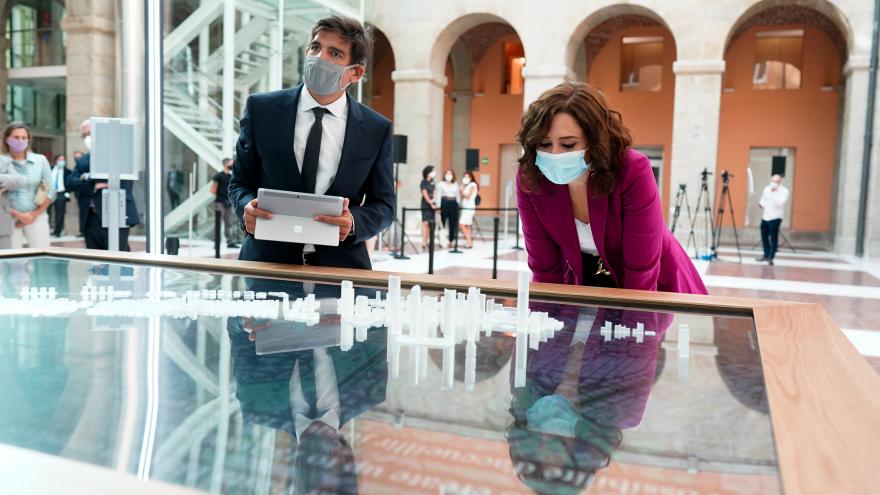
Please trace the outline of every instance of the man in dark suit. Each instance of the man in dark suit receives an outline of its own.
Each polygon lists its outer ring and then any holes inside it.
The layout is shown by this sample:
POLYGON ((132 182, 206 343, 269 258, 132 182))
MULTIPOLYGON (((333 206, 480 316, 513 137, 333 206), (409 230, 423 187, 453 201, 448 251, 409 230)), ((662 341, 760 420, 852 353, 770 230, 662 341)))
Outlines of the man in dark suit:
MULTIPOLYGON (((65 180, 65 189, 76 193, 79 210, 79 223, 80 231, 84 236, 87 249, 109 250, 109 237, 107 228, 102 227, 102 189, 108 188, 106 180, 95 180, 90 178, 90 153, 86 153, 76 160, 76 164, 73 170, 65 180)), ((125 223, 119 228, 119 251, 131 251, 128 242, 129 227, 140 224, 139 214, 132 193, 132 181, 122 180, 121 186, 126 196, 126 216, 125 223)), ((91 122, 87 120, 81 124, 81 135, 87 149, 91 149, 91 122)))
POLYGON ((289 89, 253 95, 248 98, 240 124, 241 129, 229 191, 229 198, 240 221, 240 227, 248 233, 241 248, 240 259, 247 260, 369 269, 372 265, 364 242, 391 225, 395 204, 392 168, 392 126, 388 120, 348 96, 344 89, 362 78, 372 42, 358 21, 334 16, 320 20, 314 27, 304 66, 304 85, 289 89), (345 197, 343 213, 338 217, 318 216, 318 220, 339 226, 340 246, 315 246, 258 240, 253 237, 257 218, 271 218, 271 213, 258 207, 257 192, 260 187, 345 197))

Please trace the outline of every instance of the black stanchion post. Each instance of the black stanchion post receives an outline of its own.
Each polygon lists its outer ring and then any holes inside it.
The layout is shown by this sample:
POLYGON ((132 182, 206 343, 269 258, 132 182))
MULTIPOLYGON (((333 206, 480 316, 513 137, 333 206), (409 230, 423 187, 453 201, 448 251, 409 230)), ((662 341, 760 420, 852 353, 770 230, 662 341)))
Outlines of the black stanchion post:
POLYGON ((436 222, 429 222, 430 239, 429 244, 429 252, 428 261, 429 265, 428 270, 428 274, 433 274, 434 270, 434 260, 435 238, 435 234, 436 222))
POLYGON ((406 236, 405 231, 405 226, 406 214, 408 210, 406 207, 403 207, 401 211, 400 232, 399 240, 399 244, 397 252, 392 256, 396 259, 410 259, 404 254, 405 244, 405 240, 406 236))
MULTIPOLYGON (((214 244, 215 258, 220 258, 220 232, 222 219, 221 216, 221 211, 217 208, 217 204, 215 202, 214 228, 215 232, 214 239, 214 244)), ((231 242, 228 239, 227 242, 231 242)))
POLYGON ((515 250, 523 250, 519 243, 520 239, 519 233, 520 227, 520 216, 517 208, 515 216, 516 221, 515 222, 515 246, 512 248, 515 250))
POLYGON ((499 235, 499 230, 500 220, 498 216, 495 216, 493 220, 493 261, 492 278, 497 280, 498 251, 499 235))

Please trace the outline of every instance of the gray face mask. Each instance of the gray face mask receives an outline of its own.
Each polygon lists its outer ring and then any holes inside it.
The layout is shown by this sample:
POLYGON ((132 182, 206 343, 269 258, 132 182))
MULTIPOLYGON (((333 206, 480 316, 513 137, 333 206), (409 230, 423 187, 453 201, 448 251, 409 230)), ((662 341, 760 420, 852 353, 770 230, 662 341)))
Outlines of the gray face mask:
POLYGON ((343 66, 330 62, 324 60, 319 57, 309 55, 306 57, 304 65, 304 78, 307 88, 314 93, 322 96, 334 94, 347 88, 350 83, 346 84, 344 88, 341 85, 341 81, 345 71, 361 64, 355 64, 347 66, 343 66))

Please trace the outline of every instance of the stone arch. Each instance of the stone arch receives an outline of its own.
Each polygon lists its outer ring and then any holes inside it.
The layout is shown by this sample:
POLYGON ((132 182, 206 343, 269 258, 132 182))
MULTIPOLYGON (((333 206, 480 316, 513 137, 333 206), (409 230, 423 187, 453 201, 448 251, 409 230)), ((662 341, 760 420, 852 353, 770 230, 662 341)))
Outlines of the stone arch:
POLYGON ((825 0, 795 0, 791 1, 771 0, 762 0, 753 4, 742 13, 732 25, 728 32, 725 43, 724 52, 741 36, 752 26, 761 25, 804 24, 813 27, 824 33, 834 45, 843 62, 847 60, 851 50, 853 37, 852 30, 849 20, 836 6, 825 0))
POLYGON ((444 74, 447 60, 455 44, 460 40, 461 36, 473 28, 485 24, 495 24, 500 23, 511 27, 516 35, 521 39, 523 38, 512 25, 505 19, 494 14, 486 13, 470 13, 457 18, 453 20, 442 29, 437 36, 432 47, 429 62, 430 69, 436 74, 444 74))
MULTIPOLYGON (((567 67, 571 68, 575 67, 578 54, 583 49, 584 41, 589 33, 604 26, 611 28, 616 19, 625 19, 626 25, 618 26, 611 31, 635 26, 655 24, 663 26, 672 34, 673 32, 668 23, 655 11, 643 6, 632 4, 616 4, 599 9, 587 16, 575 29, 569 38, 565 54, 565 62, 567 67)), ((602 47, 598 46, 597 51, 602 47)))

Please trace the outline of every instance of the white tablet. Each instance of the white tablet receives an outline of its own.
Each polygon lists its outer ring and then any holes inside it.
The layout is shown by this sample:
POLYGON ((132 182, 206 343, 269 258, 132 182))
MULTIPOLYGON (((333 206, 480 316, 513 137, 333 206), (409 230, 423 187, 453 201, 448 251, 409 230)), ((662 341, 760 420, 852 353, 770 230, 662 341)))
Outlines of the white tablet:
POLYGON ((320 215, 338 216, 342 214, 344 199, 340 197, 261 188, 258 191, 258 208, 272 212, 273 218, 268 220, 257 217, 255 232, 255 239, 332 246, 339 246, 339 226, 316 221, 313 216, 320 215))

